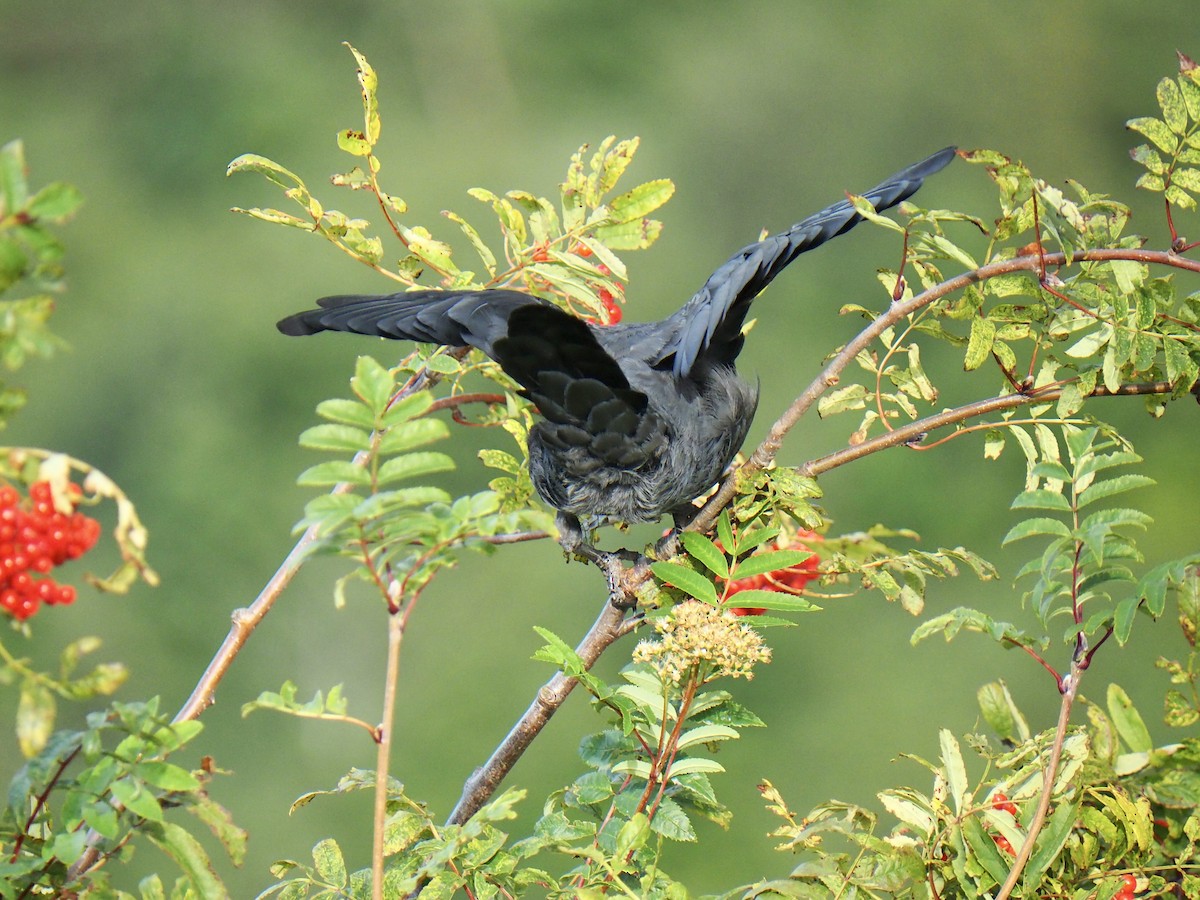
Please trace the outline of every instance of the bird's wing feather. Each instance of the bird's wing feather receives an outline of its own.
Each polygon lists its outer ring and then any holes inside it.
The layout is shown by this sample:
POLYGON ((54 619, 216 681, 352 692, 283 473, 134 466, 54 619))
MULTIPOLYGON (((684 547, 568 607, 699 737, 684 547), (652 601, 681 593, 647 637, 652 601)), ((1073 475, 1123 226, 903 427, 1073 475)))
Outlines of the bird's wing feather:
MULTIPOLYGON (((665 344, 656 363, 670 362, 676 375, 689 375, 698 359, 704 358, 710 362, 731 363, 741 348, 741 329, 751 301, 797 256, 848 230, 862 220, 848 199, 843 199, 804 219, 786 231, 745 247, 718 268, 698 291, 671 319, 677 327, 675 337, 665 344)), ((949 147, 893 175, 862 195, 878 210, 890 208, 911 196, 922 186, 924 179, 948 165, 955 155, 955 148, 949 147)))
POLYGON ((472 346, 493 357, 495 341, 506 333, 508 319, 516 309, 527 306, 550 305, 527 294, 511 290, 461 291, 421 290, 380 296, 346 295, 326 297, 317 301, 319 308, 305 311, 285 318, 277 324, 278 330, 287 335, 307 335, 330 330, 452 346, 472 346))
POLYGON ((306 335, 330 330, 456 346, 473 346, 491 357, 520 385, 548 423, 542 433, 559 448, 584 447, 606 463, 636 468, 660 446, 663 424, 651 411, 645 394, 632 388, 624 371, 586 323, 555 306, 524 293, 505 290, 467 291, 429 290, 378 296, 339 295, 318 300, 319 308, 298 313, 279 322, 277 328, 287 335, 306 335))

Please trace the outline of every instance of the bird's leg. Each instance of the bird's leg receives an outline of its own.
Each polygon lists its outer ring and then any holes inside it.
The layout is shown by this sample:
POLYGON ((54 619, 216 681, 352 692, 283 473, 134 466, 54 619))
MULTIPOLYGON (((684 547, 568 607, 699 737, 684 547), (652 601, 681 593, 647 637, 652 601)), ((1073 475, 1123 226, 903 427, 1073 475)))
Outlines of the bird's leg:
POLYGON ((558 532, 558 541, 564 552, 569 558, 578 555, 586 556, 586 552, 582 548, 586 547, 594 551, 594 548, 585 542, 582 528, 578 518, 573 514, 560 510, 556 514, 555 522, 558 532))
MULTIPOLYGON (((573 514, 559 510, 556 516, 556 526, 559 532, 558 540, 568 558, 577 557, 596 565, 605 575, 609 590, 610 597, 616 605, 621 605, 624 592, 622 586, 623 577, 626 570, 624 564, 625 560, 637 561, 641 555, 629 550, 607 551, 600 550, 585 539, 585 531, 578 518, 573 514)), ((588 533, 592 533, 594 529, 588 528, 588 533)))
POLYGON ((697 507, 691 504, 686 504, 670 511, 673 518, 673 526, 663 538, 656 542, 654 549, 655 556, 659 559, 667 559, 678 554, 680 549, 680 534, 700 511, 697 507))

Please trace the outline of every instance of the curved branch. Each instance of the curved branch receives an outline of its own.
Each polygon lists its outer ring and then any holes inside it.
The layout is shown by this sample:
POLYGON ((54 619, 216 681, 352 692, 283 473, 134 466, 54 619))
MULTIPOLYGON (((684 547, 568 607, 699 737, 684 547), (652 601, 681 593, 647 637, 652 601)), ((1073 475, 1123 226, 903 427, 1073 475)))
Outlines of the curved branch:
MULTIPOLYGON (((483 766, 475 771, 465 784, 463 794, 448 819, 448 824, 463 824, 487 802, 506 775, 576 686, 577 680, 558 672, 540 689, 531 704, 483 766)), ((589 669, 607 648, 629 630, 629 623, 625 621, 625 611, 606 600, 601 613, 577 647, 575 651, 589 669)))
MULTIPOLYGON (((856 445, 844 448, 804 464, 796 470, 803 476, 816 476, 883 449, 919 442, 928 432, 973 418, 1022 406, 1051 402, 1058 399, 1062 392, 1062 386, 1010 394, 974 402, 918 420, 856 445)), ((1169 382, 1148 382, 1123 385, 1113 392, 1100 385, 1087 396, 1104 397, 1171 393, 1172 387, 1169 382)))
POLYGON ((1078 694, 1080 677, 1083 671, 1076 660, 1072 665, 1069 675, 1061 679, 1062 697, 1056 731, 1043 777, 1043 789, 1033 818, 1029 824, 1024 842, 1014 861, 1007 877, 996 896, 996 900, 1007 900, 1014 889, 1033 851, 1036 839, 1046 820, 1057 775, 1073 705, 1078 694))
POLYGON ((947 280, 904 302, 896 303, 873 321, 838 352, 825 368, 798 396, 772 426, 767 436, 744 465, 727 477, 688 526, 689 530, 707 531, 715 522, 718 515, 733 499, 739 475, 751 474, 768 466, 775 458, 787 434, 827 389, 839 383, 843 371, 886 330, 913 313, 943 297, 974 284, 1002 275, 1023 272, 1040 273, 1048 266, 1055 267, 1081 262, 1130 261, 1169 266, 1200 274, 1200 261, 1192 260, 1169 251, 1100 248, 1076 252, 1070 258, 1063 252, 1026 255, 989 264, 947 280))

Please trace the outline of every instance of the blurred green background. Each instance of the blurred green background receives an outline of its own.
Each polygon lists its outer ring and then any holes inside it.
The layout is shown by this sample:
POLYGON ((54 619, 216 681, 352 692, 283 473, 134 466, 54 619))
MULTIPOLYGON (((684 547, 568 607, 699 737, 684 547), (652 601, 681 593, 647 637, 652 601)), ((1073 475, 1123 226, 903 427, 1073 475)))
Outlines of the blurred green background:
MULTIPOLYGON (((231 611, 250 602, 292 544, 289 531, 307 497, 292 480, 313 459, 294 445, 319 399, 343 395, 356 354, 393 359, 404 349, 340 336, 299 342, 278 336, 273 322, 328 293, 389 290, 391 285, 309 236, 228 213, 228 207, 282 204, 275 190, 257 177, 224 178, 225 164, 244 151, 265 154, 303 175, 329 205, 354 212, 350 199, 318 186, 350 165, 333 136, 361 120, 349 40, 379 71, 386 189, 408 200, 412 221, 452 233, 438 212, 449 207, 488 227, 490 212, 464 194, 471 186, 553 193, 572 150, 612 133, 644 139, 629 182, 668 176, 679 186, 653 250, 630 256, 629 320, 657 318, 676 308, 732 250, 949 143, 1005 151, 1057 184, 1069 177, 1134 204, 1134 228, 1166 246, 1158 199, 1136 194, 1125 119, 1156 112, 1154 84, 1176 70, 1175 49, 1200 55, 1195 2, 823 3, 364 2, 0 3, 0 140, 24 138, 36 185, 61 178, 79 185, 87 204, 66 231, 70 287, 54 323, 73 351, 20 373, 33 398, 4 441, 58 448, 91 461, 116 479, 139 504, 163 586, 115 599, 85 589, 77 605, 38 616, 28 654, 47 661, 78 634, 100 634, 104 656, 132 662, 125 700, 160 694, 169 710, 182 703, 227 630, 231 611)), ((763 834, 774 826, 753 787, 767 776, 800 812, 829 797, 868 803, 880 788, 908 782, 927 788, 925 771, 895 757, 901 751, 936 757, 937 728, 972 729, 977 686, 1003 675, 1037 728, 1052 726, 1058 698, 1044 672, 976 637, 909 648, 913 619, 873 595, 833 603, 797 628, 770 632, 777 659, 739 693, 771 726, 722 749, 719 791, 736 812, 731 835, 700 824, 701 844, 672 851, 668 868, 697 890, 716 890, 791 868, 763 834)), ((371 766, 374 749, 358 731, 261 713, 243 721, 240 704, 292 678, 305 694, 343 682, 357 715, 378 718, 384 639, 381 611, 362 598, 335 612, 329 585, 344 568, 329 561, 306 569, 235 662, 194 748, 234 772, 213 790, 251 832, 250 858, 241 872, 222 871, 236 897, 254 896, 275 857, 304 858, 317 838, 336 835, 353 866, 368 864, 369 797, 321 800, 288 817, 288 804, 307 789, 331 787, 349 766, 371 766)), ((443 817, 472 768, 481 763, 550 672, 532 660, 538 623, 573 641, 585 630, 602 599, 602 580, 545 541, 467 560, 427 592, 404 647, 395 774, 443 817)), ((998 548, 1023 471, 1015 453, 985 464, 979 441, 961 440, 933 453, 888 452, 825 477, 826 507, 842 531, 882 522, 917 529, 926 547, 967 545, 1001 564, 1009 579, 984 586, 967 577, 932 587, 930 612, 970 603, 1025 623, 1010 577, 1023 558, 998 548)), ((835 316, 842 302, 881 302, 873 270, 896 262, 891 237, 866 227, 799 262, 755 309, 760 322, 742 357, 742 372, 761 376, 763 398, 752 441, 860 323, 835 316)), ((1160 485, 1137 496, 1158 524, 1142 543, 1151 563, 1196 549, 1198 409, 1181 402, 1155 423, 1134 402, 1108 401, 1093 411, 1128 428, 1160 485)), ((574 697, 510 779, 532 789, 526 817, 538 814, 538 799, 578 774, 577 739, 598 724, 583 697, 574 697)), ((1100 654, 1084 693, 1101 698, 1108 680, 1120 680, 1154 719, 1165 680, 1150 663, 1181 648, 1175 627, 1139 627, 1129 648, 1100 654)), ((994 216, 991 189, 982 171, 959 163, 927 184, 918 202, 994 216)), ((787 443, 781 461, 794 464, 841 446, 850 420, 805 424, 787 443)), ((996 390, 996 378, 981 373, 945 392, 946 405, 996 390)), ((453 490, 477 490, 489 476, 464 448, 453 490)), ((120 882, 168 865, 147 845, 120 882)), ((3 778, 20 762, 12 737, 0 738, 3 778)), ((602 663, 610 675, 631 650, 631 640, 602 663)), ((928 363, 953 377, 958 360, 928 363)))

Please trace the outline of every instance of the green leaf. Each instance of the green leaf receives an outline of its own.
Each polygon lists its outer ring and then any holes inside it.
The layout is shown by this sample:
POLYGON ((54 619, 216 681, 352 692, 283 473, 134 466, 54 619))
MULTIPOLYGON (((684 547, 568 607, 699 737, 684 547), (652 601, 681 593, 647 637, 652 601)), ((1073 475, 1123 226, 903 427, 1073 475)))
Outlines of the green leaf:
POLYGON ((303 187, 303 181, 293 172, 267 158, 254 154, 243 154, 229 163, 226 174, 230 176, 236 173, 248 171, 261 174, 274 183, 284 188, 303 187))
POLYGON ((27 678, 22 680, 16 716, 16 730, 18 742, 22 755, 27 758, 35 756, 45 748, 53 730, 56 713, 56 702, 53 694, 47 686, 32 678, 27 678))
POLYGON ((1126 127, 1131 130, 1139 132, 1149 139, 1161 150, 1169 154, 1174 154, 1178 146, 1178 138, 1164 122, 1158 119, 1150 117, 1139 117, 1126 121, 1126 127))
POLYGON ((977 369, 989 358, 995 338, 996 328, 994 321, 980 316, 972 319, 969 337, 963 365, 965 371, 972 371, 977 369))
POLYGON ((389 429, 418 418, 428 412, 433 403, 433 398, 429 391, 422 390, 405 396, 398 397, 385 411, 379 421, 381 427, 389 429))
POLYGON ((369 431, 374 427, 375 417, 369 408, 357 401, 346 399, 328 399, 317 405, 316 412, 322 417, 337 422, 365 429, 369 431))
POLYGON ((1003 740, 1021 743, 1030 739, 1030 731, 1027 721, 1017 706, 1003 681, 995 681, 982 686, 976 694, 984 718, 995 733, 1003 740))
POLYGON ((387 456, 413 449, 449 437, 449 430, 446 424, 439 419, 428 418, 410 421, 397 426, 387 428, 379 444, 377 451, 381 456, 387 456))
POLYGON ((1001 542, 1003 546, 1021 539, 1038 535, 1047 535, 1057 537, 1070 537, 1070 531, 1066 524, 1056 519, 1038 517, 1025 520, 1012 527, 1001 542))
POLYGON ((491 249, 483 242, 475 228, 460 216, 448 210, 443 210, 442 214, 458 225, 479 256, 489 274, 494 277, 496 270, 496 258, 491 249))
POLYGON ((715 587, 706 577, 696 571, 676 563, 661 561, 652 564, 651 569, 653 573, 662 583, 676 587, 688 595, 711 605, 717 605, 718 597, 715 587))
POLYGON ((822 418, 849 410, 860 410, 865 408, 867 400, 870 395, 866 387, 860 384, 853 384, 830 392, 822 396, 818 402, 818 415, 822 418))
POLYGON ((689 555, 718 577, 728 578, 730 573, 728 562, 725 555, 715 544, 712 540, 699 532, 685 531, 680 536, 685 549, 689 555))
POLYGON ((83 202, 82 194, 75 186, 64 183, 52 183, 41 188, 30 200, 25 212, 34 220, 58 224, 67 221, 83 202))
POLYGON ((616 224, 622 224, 642 219, 666 203, 674 193, 676 186, 668 179, 657 179, 642 184, 627 193, 614 198, 609 204, 611 212, 611 221, 616 224))
POLYGON ((1142 487, 1151 486, 1156 483, 1154 479, 1147 476, 1136 474, 1126 474, 1096 482, 1081 492, 1077 500, 1077 508, 1081 509, 1097 500, 1104 499, 1131 490, 1142 487))
POLYGON ((370 433, 360 428, 342 424, 323 424, 308 428, 299 436, 299 445, 308 449, 353 452, 366 451, 370 446, 370 433))
POLYGON ((684 842, 694 842, 697 838, 693 827, 688 817, 678 803, 670 797, 665 797, 658 806, 651 823, 651 827, 654 832, 672 840, 684 842))
POLYGON ((714 760, 701 758, 689 758, 681 760, 677 760, 670 766, 669 777, 673 778, 685 775, 702 774, 719 774, 725 771, 724 767, 714 760))
POLYGON ((366 487, 370 485, 370 474, 363 466, 344 460, 335 460, 318 464, 307 469, 297 478, 297 484, 304 487, 331 487, 341 483, 347 483, 366 487))
POLYGON ((330 838, 319 841, 313 848, 312 855, 317 872, 326 883, 336 887, 345 886, 347 879, 347 874, 343 855, 336 841, 330 838))
POLYGON ((644 846, 651 833, 649 821, 645 813, 637 813, 621 827, 616 838, 615 851, 615 857, 622 859, 644 846))
POLYGON ((362 355, 357 359, 355 374, 351 380, 351 387, 354 392, 376 416, 382 415, 386 409, 395 387, 395 380, 391 373, 372 357, 362 355))
POLYGON ((1065 496, 1058 492, 1045 489, 1026 490, 1016 497, 1011 505, 1012 509, 1029 508, 1068 512, 1071 507, 1065 496))
POLYGON ((145 830, 146 836, 174 861, 182 870, 196 897, 221 897, 230 895, 215 873, 210 860, 200 843, 185 829, 173 823, 160 822, 145 830))
POLYGON ((27 166, 25 161, 23 141, 15 139, 0 147, 0 199, 6 200, 9 209, 19 209, 24 206, 28 195, 26 179, 27 166))
POLYGON ((1010 865, 1002 856, 994 841, 984 830, 978 818, 970 816, 962 821, 962 833, 975 859, 997 883, 1002 883, 1007 877, 1010 865))
POLYGON ((193 798, 188 807, 189 811, 205 824, 218 840, 234 865, 240 866, 244 863, 247 847, 248 835, 246 831, 235 824, 229 811, 206 795, 202 795, 193 798))
POLYGON ((646 249, 655 242, 661 233, 662 227, 661 221, 646 218, 616 225, 603 225, 595 228, 594 233, 597 240, 614 250, 629 250, 646 249))
POLYGON ((1046 821, 1037 839, 1023 875, 1023 882, 1031 892, 1036 890, 1043 875, 1062 851, 1074 828, 1080 805, 1061 801, 1046 821))
POLYGON ((1119 645, 1124 646, 1131 635, 1133 625, 1141 601, 1136 597, 1130 597, 1123 600, 1118 604, 1114 612, 1113 625, 1113 634, 1119 645))
POLYGON ((740 733, 735 729, 721 724, 706 724, 688 730, 681 735, 677 743, 678 750, 683 750, 693 745, 725 740, 740 739, 740 733))
POLYGON ((965 767, 958 741, 948 729, 940 729, 939 734, 939 742, 941 750, 941 757, 948 787, 956 811, 962 812, 968 785, 965 767))
POLYGON ((337 133, 337 142, 339 149, 356 156, 365 157, 372 154, 372 145, 363 132, 350 129, 343 129, 337 133))
POLYGON ((201 782, 190 772, 178 766, 161 761, 149 760, 135 765, 132 770, 133 774, 148 783, 163 790, 177 792, 188 792, 198 790, 201 786, 201 782))
POLYGON ((737 592, 728 597, 724 602, 726 607, 740 607, 761 608, 781 612, 800 612, 819 611, 820 607, 808 600, 782 591, 752 589, 737 592))
POLYGON ((780 571, 805 563, 815 555, 809 550, 780 550, 759 552, 739 562, 734 570, 733 574, 736 579, 748 578, 754 575, 780 571))
POLYGON ((1144 720, 1137 711, 1127 693, 1117 684, 1111 683, 1108 689, 1106 706, 1109 714, 1123 742, 1133 752, 1148 752, 1153 749, 1153 744, 1144 720))
POLYGON ((423 451, 405 454, 388 460, 381 465, 376 476, 376 483, 381 486, 400 480, 419 477, 453 470, 455 466, 453 460, 443 452, 423 451))
POLYGON ((381 125, 378 110, 377 96, 378 80, 377 75, 363 54, 348 42, 343 42, 343 46, 347 47, 353 55, 358 66, 356 76, 361 86, 364 112, 365 139, 372 145, 379 140, 381 125))
POLYGON ((154 822, 161 822, 163 818, 162 810, 158 800, 140 783, 131 778, 125 777, 113 782, 110 788, 114 798, 134 814, 154 822))
POLYGON ((15 241, 6 239, 0 237, 0 293, 18 281, 24 276, 28 263, 25 253, 15 241))
POLYGON ((1187 129, 1188 116, 1182 93, 1177 83, 1172 78, 1164 78, 1158 83, 1156 92, 1158 101, 1163 113, 1164 122, 1170 130, 1178 135, 1184 135, 1187 129))
POLYGON ((934 824, 934 818, 924 797, 921 803, 915 802, 914 797, 915 793, 906 789, 881 791, 877 796, 886 810, 902 822, 914 828, 919 835, 932 835, 934 824))

